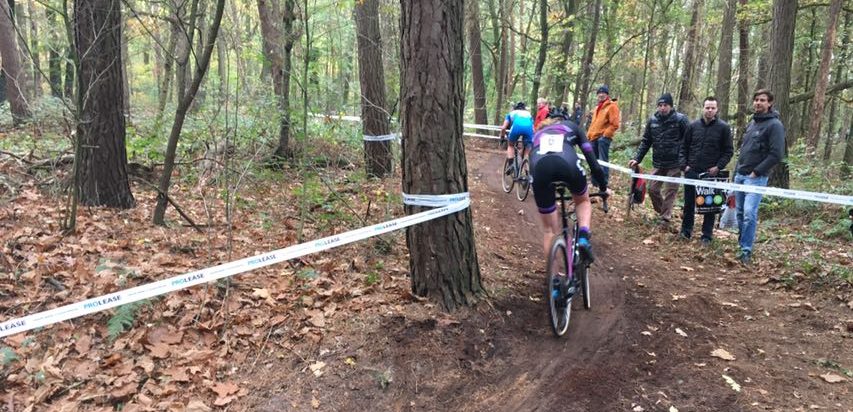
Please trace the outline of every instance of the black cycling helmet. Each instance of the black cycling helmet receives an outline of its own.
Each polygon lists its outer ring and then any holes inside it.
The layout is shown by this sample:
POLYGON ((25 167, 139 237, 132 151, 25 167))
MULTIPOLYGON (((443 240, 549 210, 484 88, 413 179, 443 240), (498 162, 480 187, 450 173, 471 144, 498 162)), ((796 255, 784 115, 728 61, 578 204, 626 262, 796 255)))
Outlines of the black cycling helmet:
POLYGON ((556 106, 551 108, 547 116, 547 118, 555 118, 561 120, 569 120, 570 116, 569 115, 566 111, 559 107, 556 106))
POLYGON ((514 110, 524 110, 526 109, 526 105, 525 102, 521 101, 520 101, 516 103, 514 107, 514 110))

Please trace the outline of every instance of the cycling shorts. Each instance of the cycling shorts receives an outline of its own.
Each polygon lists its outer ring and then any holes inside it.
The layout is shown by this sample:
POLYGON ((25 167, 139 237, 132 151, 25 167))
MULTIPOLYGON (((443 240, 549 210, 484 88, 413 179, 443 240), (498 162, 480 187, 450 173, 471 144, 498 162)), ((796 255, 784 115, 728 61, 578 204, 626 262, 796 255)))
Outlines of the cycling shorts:
POLYGON ((514 125, 510 130, 508 138, 509 142, 513 144, 521 137, 522 138, 522 142, 525 148, 531 147, 533 143, 533 137, 534 133, 532 125, 527 126, 519 125, 514 125))
POLYGON ((574 150, 568 150, 561 154, 551 153, 540 156, 536 160, 531 171, 532 177, 532 187, 536 204, 541 214, 547 214, 553 212, 556 208, 556 195, 552 182, 565 182, 573 195, 583 195, 587 190, 587 181, 585 173, 574 150))

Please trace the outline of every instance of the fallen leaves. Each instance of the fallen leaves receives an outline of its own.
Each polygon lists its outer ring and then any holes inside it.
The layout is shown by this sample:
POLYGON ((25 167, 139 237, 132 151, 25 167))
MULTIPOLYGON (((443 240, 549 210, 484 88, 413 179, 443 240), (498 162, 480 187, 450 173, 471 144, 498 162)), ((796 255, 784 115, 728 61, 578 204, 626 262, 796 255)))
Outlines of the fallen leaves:
POLYGON ((711 356, 719 358, 724 360, 731 361, 732 361, 736 360, 735 356, 730 353, 724 349, 720 348, 718 348, 711 352, 711 356))
POLYGON ((326 364, 325 362, 319 361, 315 363, 314 363, 309 366, 309 368, 313 373, 316 377, 320 377, 324 373, 323 368, 325 368, 326 364))
POLYGON ((675 331, 677 334, 683 337, 688 337, 688 335, 681 329, 680 328, 676 328, 675 331))
POLYGON ((724 374, 722 375, 721 375, 726 382, 734 391, 739 392, 741 391, 741 386, 734 379, 724 374))
POLYGON ((845 378, 837 374, 833 373, 830 372, 825 374, 819 375, 823 380, 829 383, 836 383, 845 382, 848 380, 845 378))
POLYGON ((214 403, 215 406, 222 406, 226 405, 235 399, 236 399, 240 390, 239 386, 233 382, 227 381, 229 382, 219 382, 214 384, 210 389, 217 394, 217 398, 214 403))

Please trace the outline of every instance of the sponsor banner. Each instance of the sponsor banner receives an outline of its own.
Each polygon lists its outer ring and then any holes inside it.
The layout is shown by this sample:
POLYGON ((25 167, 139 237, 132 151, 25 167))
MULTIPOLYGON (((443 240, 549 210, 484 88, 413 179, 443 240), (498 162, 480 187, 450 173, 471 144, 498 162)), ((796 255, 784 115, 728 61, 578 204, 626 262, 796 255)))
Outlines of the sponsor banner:
MULTIPOLYGON (((442 195, 434 198, 430 204, 436 208, 397 219, 308 242, 187 273, 161 280, 22 317, 9 319, 0 322, 0 338, 86 315, 96 313, 125 304, 147 299, 190 287, 268 266, 306 255, 326 250, 428 221, 463 210, 471 205, 467 192, 459 195, 442 195)), ((413 195, 418 198, 425 198, 430 196, 424 195, 413 195)))

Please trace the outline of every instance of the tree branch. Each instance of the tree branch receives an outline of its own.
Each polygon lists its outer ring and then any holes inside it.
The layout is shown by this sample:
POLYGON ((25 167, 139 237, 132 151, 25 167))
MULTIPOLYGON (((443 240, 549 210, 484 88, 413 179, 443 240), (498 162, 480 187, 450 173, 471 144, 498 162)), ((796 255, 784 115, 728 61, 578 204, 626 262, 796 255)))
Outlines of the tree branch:
MULTIPOLYGON (((849 88, 853 87, 853 79, 850 79, 843 82, 838 83, 828 88, 826 92, 827 95, 837 93, 845 90, 849 88)), ((792 96, 789 99, 789 104, 797 103, 810 100, 814 97, 815 92, 813 91, 808 92, 792 96)))

